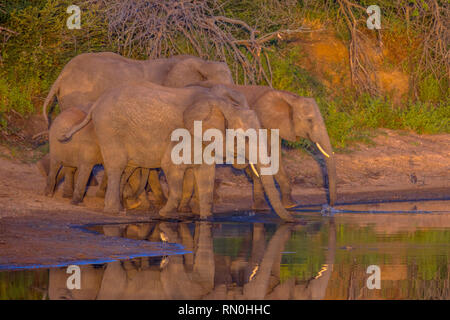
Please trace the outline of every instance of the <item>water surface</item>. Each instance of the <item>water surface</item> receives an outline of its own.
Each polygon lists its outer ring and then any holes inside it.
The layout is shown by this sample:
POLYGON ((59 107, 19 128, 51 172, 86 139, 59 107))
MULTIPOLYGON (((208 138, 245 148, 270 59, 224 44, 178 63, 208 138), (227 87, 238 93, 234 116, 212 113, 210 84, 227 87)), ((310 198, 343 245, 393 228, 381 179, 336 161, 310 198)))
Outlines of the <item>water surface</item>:
POLYGON ((126 224, 94 225, 88 229, 114 237, 124 237, 146 241, 182 244, 189 253, 167 256, 146 257, 95 265, 81 266, 81 290, 68 290, 66 283, 68 276, 65 267, 61 268, 0 272, 0 299, 7 299, 450 299, 450 217, 448 213, 448 201, 437 203, 376 204, 336 207, 344 213, 325 217, 302 208, 300 213, 307 224, 301 225, 283 224, 272 215, 239 213, 217 219, 213 222, 156 222, 126 224), (378 266, 381 275, 380 289, 370 289, 366 283, 370 275, 366 272, 370 265, 378 266), (414 212, 421 213, 398 213, 403 211, 414 212), (382 213, 391 210, 397 213, 382 213))

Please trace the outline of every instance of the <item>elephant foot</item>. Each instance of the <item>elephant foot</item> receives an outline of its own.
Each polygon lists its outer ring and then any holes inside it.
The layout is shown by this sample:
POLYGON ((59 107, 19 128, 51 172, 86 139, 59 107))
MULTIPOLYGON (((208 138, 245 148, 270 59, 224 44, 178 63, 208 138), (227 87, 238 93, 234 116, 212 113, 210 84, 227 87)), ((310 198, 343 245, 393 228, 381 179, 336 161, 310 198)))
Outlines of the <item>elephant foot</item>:
POLYGON ((181 217, 178 213, 173 211, 167 212, 162 212, 162 210, 159 211, 159 215, 161 218, 168 219, 174 219, 176 220, 181 218, 181 217))
POLYGON ((200 214, 199 219, 199 220, 204 221, 210 220, 212 217, 212 213, 208 213, 210 214, 200 214))
POLYGON ((72 198, 73 196, 73 191, 63 191, 62 197, 65 198, 72 198))
POLYGON ((120 205, 106 205, 106 203, 103 212, 111 214, 119 214, 121 210, 122 209, 120 205))
POLYGON ((194 201, 196 200, 192 201, 191 201, 189 205, 190 209, 193 214, 198 214, 196 215, 200 214, 200 207, 198 201, 194 201))
POLYGON ((82 201, 82 199, 78 198, 74 198, 71 200, 71 204, 73 205, 77 205, 81 203, 82 201))
POLYGON ((179 218, 182 219, 194 219, 198 216, 196 215, 191 212, 186 212, 184 213, 179 213, 179 218))
POLYGON ((126 200, 126 208, 130 210, 138 208, 142 203, 139 199, 134 199, 130 198, 126 200))
POLYGON ((48 188, 45 188, 44 193, 45 196, 49 197, 53 197, 54 192, 48 188))
POLYGON ((178 208, 178 211, 182 213, 192 213, 192 209, 188 206, 190 205, 185 205, 183 206, 178 208))
POLYGON ((167 203, 164 207, 159 210, 159 213, 160 217, 167 219, 177 219, 181 217, 177 211, 177 207, 167 203))
POLYGON ((266 201, 262 199, 258 200, 255 200, 252 205, 252 210, 257 211, 263 211, 270 210, 270 208, 266 201))

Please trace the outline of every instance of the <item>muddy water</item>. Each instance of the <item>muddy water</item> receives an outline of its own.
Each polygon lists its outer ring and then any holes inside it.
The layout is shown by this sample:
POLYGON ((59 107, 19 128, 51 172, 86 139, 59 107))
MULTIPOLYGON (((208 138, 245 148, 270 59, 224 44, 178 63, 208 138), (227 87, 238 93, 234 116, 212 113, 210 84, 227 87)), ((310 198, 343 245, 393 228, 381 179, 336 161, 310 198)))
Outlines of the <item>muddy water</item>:
POLYGON ((81 289, 68 290, 66 268, 59 268, 0 272, 0 299, 367 299, 450 299, 450 214, 448 201, 430 201, 419 203, 364 204, 337 206, 332 213, 325 216, 316 213, 322 208, 300 208, 297 213, 307 223, 299 225, 281 224, 272 214, 235 213, 219 217, 213 222, 165 222, 157 221, 145 223, 100 225, 90 226, 89 230, 115 237, 124 237, 146 241, 182 244, 189 253, 176 255, 139 258, 102 264, 81 266, 81 289))

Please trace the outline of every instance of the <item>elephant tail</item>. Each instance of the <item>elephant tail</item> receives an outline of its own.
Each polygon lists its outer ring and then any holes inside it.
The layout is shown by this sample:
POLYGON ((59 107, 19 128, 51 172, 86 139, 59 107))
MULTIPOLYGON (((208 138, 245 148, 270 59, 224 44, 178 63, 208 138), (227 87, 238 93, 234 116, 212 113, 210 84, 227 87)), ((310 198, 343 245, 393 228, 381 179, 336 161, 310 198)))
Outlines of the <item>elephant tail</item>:
POLYGON ((92 113, 95 108, 95 103, 94 105, 90 110, 84 119, 78 124, 69 129, 66 133, 63 133, 59 138, 58 136, 58 141, 63 143, 69 141, 75 133, 82 129, 83 128, 91 121, 92 117, 92 113))
POLYGON ((56 80, 53 84, 44 102, 43 107, 43 115, 46 122, 48 129, 50 126, 50 121, 49 116, 47 113, 47 109, 48 105, 53 105, 54 102, 59 89, 59 84, 62 77, 62 71, 56 80))

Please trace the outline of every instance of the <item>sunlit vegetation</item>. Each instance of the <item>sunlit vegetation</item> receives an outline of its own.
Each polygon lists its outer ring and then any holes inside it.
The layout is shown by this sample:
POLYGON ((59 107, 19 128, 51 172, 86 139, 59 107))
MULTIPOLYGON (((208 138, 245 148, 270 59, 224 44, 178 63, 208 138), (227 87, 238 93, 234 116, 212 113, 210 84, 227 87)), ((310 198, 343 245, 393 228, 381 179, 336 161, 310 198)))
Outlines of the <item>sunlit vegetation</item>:
MULTIPOLYGON (((261 63, 265 76, 255 68, 251 68, 246 72, 254 72, 259 84, 266 84, 270 78, 274 88, 291 91, 301 95, 315 97, 320 104, 334 148, 344 149, 356 141, 369 142, 375 128, 399 129, 429 134, 450 132, 450 105, 448 85, 448 60, 442 59, 442 52, 448 52, 448 38, 442 38, 443 48, 430 41, 439 37, 440 24, 448 13, 448 6, 438 1, 377 1, 383 11, 383 28, 381 32, 384 54, 382 61, 377 63, 385 70, 397 69, 408 76, 408 94, 400 100, 392 97, 389 91, 367 90, 345 81, 336 86, 325 83, 334 77, 333 73, 345 74, 341 68, 348 68, 348 59, 344 58, 321 76, 303 64, 307 54, 303 44, 313 34, 320 38, 323 31, 347 47, 352 35, 343 16, 342 1, 310 1, 266 0, 236 1, 224 1, 219 9, 212 9, 213 14, 242 20, 262 36, 278 30, 295 30, 305 28, 305 32, 294 33, 286 38, 275 37, 269 41, 260 44, 261 63), (442 17, 435 15, 434 4, 439 3, 442 17)), ((68 30, 65 25, 67 17, 66 9, 72 2, 67 0, 23 0, 5 3, 0 9, 0 26, 12 32, 0 46, 0 132, 14 131, 14 124, 10 122, 12 112, 26 117, 40 110, 44 98, 54 80, 65 64, 73 57, 83 52, 113 51, 135 58, 145 58, 152 40, 147 45, 141 41, 131 41, 129 46, 124 47, 125 36, 130 34, 111 33, 111 25, 100 7, 91 6, 99 1, 81 2, 82 9, 91 4, 90 10, 82 10, 82 28, 78 30, 68 30)), ((174 52, 197 54, 192 42, 180 35, 173 39, 174 52)), ((225 56, 239 83, 245 82, 242 66, 234 62, 232 52, 225 51, 225 56)), ((370 33, 362 22, 357 26, 366 39, 379 46, 376 33, 370 33)), ((249 39, 249 31, 234 25, 229 31, 237 39, 249 39)), ((241 46, 242 53, 254 64, 251 52, 258 52, 251 42, 249 51, 245 45, 241 46)), ((366 13, 354 6, 352 13, 363 22, 366 18, 366 13)), ((204 49, 211 59, 216 58, 217 52, 211 48, 204 49)), ((367 7, 371 1, 353 1, 362 7, 367 7)))

